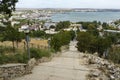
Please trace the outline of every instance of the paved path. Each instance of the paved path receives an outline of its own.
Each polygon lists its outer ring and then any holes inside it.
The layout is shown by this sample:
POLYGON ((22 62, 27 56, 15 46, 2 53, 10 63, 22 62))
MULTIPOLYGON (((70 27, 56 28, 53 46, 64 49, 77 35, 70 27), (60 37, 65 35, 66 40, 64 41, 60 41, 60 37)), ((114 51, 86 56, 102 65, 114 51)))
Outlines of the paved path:
POLYGON ((16 80, 86 80, 86 76, 89 72, 89 69, 83 64, 84 60, 83 61, 81 57, 82 55, 82 54, 78 52, 76 48, 75 49, 76 42, 71 42, 70 46, 70 50, 66 51, 67 52, 62 52, 61 56, 53 58, 50 62, 42 63, 41 63, 33 69, 33 73, 28 75, 26 75, 22 77, 15 79, 16 80))

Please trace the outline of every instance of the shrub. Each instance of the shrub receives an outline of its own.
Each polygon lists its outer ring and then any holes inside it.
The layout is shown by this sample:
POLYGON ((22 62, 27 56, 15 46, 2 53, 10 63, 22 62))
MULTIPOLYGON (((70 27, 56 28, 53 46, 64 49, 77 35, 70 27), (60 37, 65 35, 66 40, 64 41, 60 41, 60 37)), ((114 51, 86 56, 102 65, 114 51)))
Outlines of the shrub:
POLYGON ((96 52, 97 48, 97 43, 96 45, 97 42, 96 37, 92 35, 87 32, 79 32, 77 38, 78 43, 77 44, 78 51, 83 52, 88 51, 86 52, 92 53, 96 52))
POLYGON ((9 46, 0 46, 0 54, 2 54, 6 52, 10 52, 8 53, 13 52, 13 48, 9 46))
POLYGON ((4 64, 6 61, 6 56, 2 55, 0 55, 0 64, 4 64))
POLYGON ((71 30, 70 33, 71 37, 71 41, 72 39, 73 41, 76 36, 75 31, 71 30))
MULTIPOLYGON (((23 53, 11 54, 7 55, 3 53, 1 54, 0 55, 0 64, 13 63, 27 63, 29 59, 28 56, 28 54, 27 53, 23 53)), ((35 48, 31 48, 30 50, 31 54, 31 58, 34 58, 39 59, 43 57, 50 57, 51 56, 51 52, 50 54, 51 50, 47 50, 35 48)))
POLYGON ((27 63, 28 61, 28 55, 25 53, 21 54, 18 54, 14 55, 15 61, 16 59, 16 63, 27 63))
POLYGON ((98 52, 98 53, 101 58, 103 54, 111 45, 111 39, 110 39, 106 37, 97 37, 93 35, 88 33, 89 32, 79 32, 79 33, 77 37, 77 42, 78 40, 77 47, 80 52, 85 52, 86 51, 90 53, 98 52))
POLYGON ((7 55, 1 54, 0 57, 0 64, 11 63, 27 63, 28 61, 28 57, 26 53, 22 54, 18 54, 20 53, 13 55, 7 55))
POLYGON ((70 25, 70 21, 59 21, 61 22, 57 23, 55 31, 56 30, 57 31, 61 30, 65 28, 68 28, 70 25))
POLYGON ((51 39, 50 44, 52 48, 56 51, 60 51, 60 47, 62 46, 61 41, 61 40, 58 34, 54 35, 51 39))
POLYGON ((50 57, 51 55, 50 51, 42 49, 35 48, 31 48, 30 50, 31 56, 31 58, 34 58, 39 59, 43 57, 50 57))
POLYGON ((120 47, 114 47, 112 48, 111 48, 108 55, 108 59, 116 63, 120 63, 120 47))
POLYGON ((62 31, 52 37, 50 43, 51 47, 56 51, 60 51, 61 46, 68 45, 70 42, 72 38, 71 33, 72 32, 66 31, 62 31))
POLYGON ((31 34, 32 37, 42 37, 46 35, 47 34, 43 31, 33 31, 31 34))

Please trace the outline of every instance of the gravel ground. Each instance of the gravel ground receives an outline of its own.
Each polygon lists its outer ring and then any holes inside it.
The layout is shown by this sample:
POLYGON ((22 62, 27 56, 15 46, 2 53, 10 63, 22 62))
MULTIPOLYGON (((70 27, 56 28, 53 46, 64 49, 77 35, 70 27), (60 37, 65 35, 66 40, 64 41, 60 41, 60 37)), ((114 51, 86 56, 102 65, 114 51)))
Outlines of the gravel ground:
POLYGON ((82 54, 83 53, 78 52, 76 48, 75 49, 76 43, 77 42, 71 42, 70 45, 70 47, 68 51, 62 52, 62 53, 59 57, 55 57, 49 62, 41 63, 33 69, 32 74, 26 75, 25 76, 14 79, 15 80, 86 80, 86 75, 89 74, 90 69, 84 64, 84 60, 81 58, 82 54))

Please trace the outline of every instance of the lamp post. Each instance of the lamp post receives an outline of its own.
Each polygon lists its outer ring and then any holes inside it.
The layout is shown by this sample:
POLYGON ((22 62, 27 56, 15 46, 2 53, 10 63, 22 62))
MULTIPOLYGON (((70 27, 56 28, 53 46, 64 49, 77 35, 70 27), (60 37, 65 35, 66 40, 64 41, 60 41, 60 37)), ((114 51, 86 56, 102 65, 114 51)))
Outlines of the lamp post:
POLYGON ((26 35, 25 42, 26 40, 27 51, 28 55, 28 59, 30 59, 31 56, 30 55, 29 41, 30 41, 29 36, 29 31, 30 33, 29 26, 28 25, 24 25, 26 26, 21 26, 23 27, 19 28, 19 32, 24 32, 26 35))
POLYGON ((24 31, 25 35, 26 33, 26 37, 25 41, 26 39, 26 43, 28 56, 29 60, 30 58, 30 54, 29 41, 30 41, 29 36, 29 31, 30 33, 29 29, 25 30, 24 31))
POLYGON ((50 49, 50 44, 51 38, 48 38, 48 49, 50 49))

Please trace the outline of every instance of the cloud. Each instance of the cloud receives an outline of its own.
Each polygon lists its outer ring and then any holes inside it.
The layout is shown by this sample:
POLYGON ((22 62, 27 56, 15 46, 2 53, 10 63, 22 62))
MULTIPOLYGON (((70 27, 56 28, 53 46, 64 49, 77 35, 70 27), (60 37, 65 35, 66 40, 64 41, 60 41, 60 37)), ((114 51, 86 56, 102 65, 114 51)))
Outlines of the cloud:
POLYGON ((17 7, 28 8, 120 8, 120 4, 119 6, 120 0, 19 0, 18 4, 17 2, 17 7))

